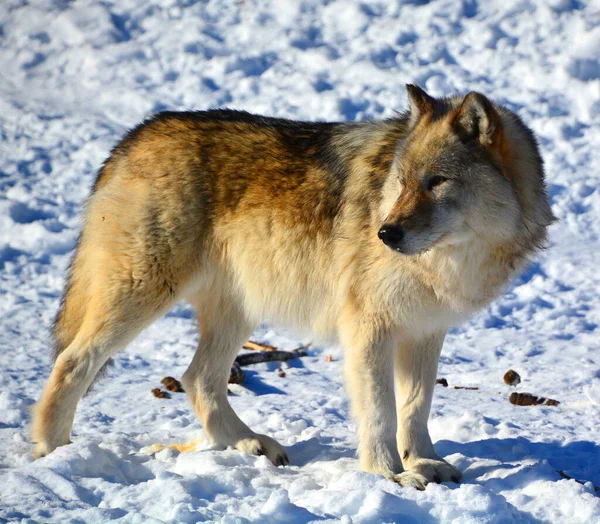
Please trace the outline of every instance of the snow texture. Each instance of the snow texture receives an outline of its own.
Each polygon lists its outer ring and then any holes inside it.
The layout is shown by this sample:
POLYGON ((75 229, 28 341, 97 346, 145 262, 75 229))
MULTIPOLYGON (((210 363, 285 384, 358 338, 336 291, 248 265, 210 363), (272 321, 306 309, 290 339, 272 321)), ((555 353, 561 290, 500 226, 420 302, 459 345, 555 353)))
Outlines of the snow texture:
MULTIPOLYGON (((424 0, 370 1, 344 0, 140 1, 1 0, 0 19, 0 521, 45 522, 303 522, 502 523, 519 522, 600 523, 600 500, 592 485, 600 485, 600 52, 600 2, 577 0, 424 0), (109 377, 81 402, 74 424, 73 443, 34 463, 29 440, 30 408, 39 396, 50 370, 48 330, 57 309, 67 267, 80 227, 80 211, 98 168, 120 136, 144 117, 162 109, 202 109, 227 106, 271 115, 312 120, 357 120, 386 117, 407 106, 404 83, 417 83, 436 96, 478 90, 518 112, 540 137, 553 211, 560 221, 551 228, 551 245, 492 306, 449 333, 438 372, 452 387, 437 386, 429 425, 438 453, 465 472, 462 484, 431 485, 422 493, 357 470, 355 431, 342 381, 342 353, 338 347, 314 345, 308 357, 290 362, 284 378, 278 376, 276 362, 249 369, 246 388, 236 388, 230 402, 252 429, 272 435, 288 448, 292 466, 277 469, 264 458, 204 446, 188 454, 166 449, 150 456, 143 449, 152 444, 182 442, 204 435, 183 394, 164 401, 150 395, 162 375, 181 376, 192 356, 198 336, 191 308, 181 304, 117 356, 109 377), (508 404, 510 389, 501 378, 512 367, 523 377, 517 390, 561 400, 559 407, 519 407, 508 404), (479 390, 455 390, 453 385, 478 386, 479 390), (561 478, 557 470, 586 483, 561 478)), ((262 325, 254 337, 286 349, 308 341, 277 326, 262 325)))

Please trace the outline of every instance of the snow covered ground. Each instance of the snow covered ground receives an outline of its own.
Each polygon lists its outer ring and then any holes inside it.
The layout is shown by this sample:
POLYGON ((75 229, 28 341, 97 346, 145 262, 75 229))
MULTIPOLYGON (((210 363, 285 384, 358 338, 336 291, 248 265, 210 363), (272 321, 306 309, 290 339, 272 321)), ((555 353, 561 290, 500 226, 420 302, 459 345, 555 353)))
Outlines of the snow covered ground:
MULTIPOLYGON (((0 7, 0 521, 47 522, 303 522, 322 520, 349 522, 600 522, 600 499, 592 485, 600 485, 600 6, 599 0, 447 0, 361 1, 347 0, 135 1, 2 0, 0 7), (270 434, 287 447, 293 465, 277 469, 264 458, 208 448, 183 454, 167 449, 150 456, 142 450, 151 444, 181 442, 202 436, 202 429, 182 395, 164 401, 150 395, 162 375, 181 376, 193 354, 198 335, 191 310, 183 304, 155 324, 117 357, 108 378, 82 401, 74 424, 74 443, 33 463, 29 438, 30 411, 49 373, 48 330, 60 300, 66 267, 80 227, 79 213, 99 165, 122 134, 148 114, 165 108, 192 109, 227 106, 273 115, 313 120, 381 118, 407 106, 404 83, 417 83, 436 96, 476 89, 519 112, 540 137, 554 213, 561 221, 552 227, 550 248, 491 307, 448 335, 439 372, 451 385, 478 386, 478 391, 437 387, 429 426, 439 453, 465 472, 462 484, 431 485, 423 492, 402 488, 379 477, 357 471, 356 435, 341 377, 341 349, 316 344, 307 358, 291 362, 284 379, 276 374, 277 365, 259 365, 248 372, 247 388, 236 388, 230 402, 252 429, 270 434), (524 378, 518 389, 561 400, 559 407, 514 407, 507 401, 511 391, 501 377, 511 367, 524 378), (557 469, 583 482, 562 479, 557 469)), ((308 341, 278 327, 264 325, 254 337, 287 349, 308 341)))

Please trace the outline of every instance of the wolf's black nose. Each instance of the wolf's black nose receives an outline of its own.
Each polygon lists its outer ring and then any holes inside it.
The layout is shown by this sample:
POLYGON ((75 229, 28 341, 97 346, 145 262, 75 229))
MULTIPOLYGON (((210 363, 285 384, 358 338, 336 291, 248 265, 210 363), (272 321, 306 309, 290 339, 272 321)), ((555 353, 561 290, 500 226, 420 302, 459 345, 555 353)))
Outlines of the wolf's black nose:
POLYGON ((404 235, 404 231, 400 227, 396 226, 391 226, 383 225, 378 232, 378 237, 388 246, 392 248, 397 248, 401 243, 403 239, 404 235))

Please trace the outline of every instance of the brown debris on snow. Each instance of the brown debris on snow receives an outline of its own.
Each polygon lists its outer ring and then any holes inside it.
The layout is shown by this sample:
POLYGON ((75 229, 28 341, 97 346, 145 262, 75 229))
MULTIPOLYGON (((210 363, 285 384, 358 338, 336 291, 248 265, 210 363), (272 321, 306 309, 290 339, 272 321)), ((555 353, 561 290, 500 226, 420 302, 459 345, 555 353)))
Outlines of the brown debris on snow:
POLYGON ((515 392, 510 395, 509 400, 511 404, 521 406, 545 405, 548 406, 556 406, 560 404, 560 402, 556 400, 552 399, 547 399, 543 397, 538 397, 529 393, 519 393, 515 392))
POLYGON ((157 398, 167 399, 171 399, 171 397, 170 393, 163 391, 159 388, 155 388, 151 390, 152 394, 157 398))
POLYGON ((167 376, 162 379, 161 382, 165 387, 168 391, 175 392, 184 392, 181 382, 173 377, 167 376))
POLYGON ((511 369, 505 373, 504 377, 504 381, 507 385, 511 386, 515 386, 521 383, 521 378, 519 374, 515 371, 511 369))

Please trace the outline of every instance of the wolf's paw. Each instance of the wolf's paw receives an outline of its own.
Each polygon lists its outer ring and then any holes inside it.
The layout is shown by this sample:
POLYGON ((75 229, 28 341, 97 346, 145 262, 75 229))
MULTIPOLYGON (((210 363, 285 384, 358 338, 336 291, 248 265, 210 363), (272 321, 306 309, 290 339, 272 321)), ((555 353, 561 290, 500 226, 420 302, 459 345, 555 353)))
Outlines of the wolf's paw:
POLYGON ((402 487, 411 487, 423 491, 429 482, 426 477, 418 473, 411 471, 405 471, 395 475, 391 478, 402 487))
MULTIPOLYGON (((49 454, 56 449, 59 445, 53 445, 45 441, 40 441, 42 442, 37 442, 32 453, 35 460, 43 457, 49 454)), ((69 441, 60 445, 65 445, 72 443, 69 441)))
POLYGON ((410 471, 419 474, 424 477, 430 482, 440 483, 451 481, 457 483, 461 480, 462 474, 457 468, 440 458, 436 459, 424 458, 420 458, 410 463, 410 471))
POLYGON ((35 446, 32 454, 34 459, 38 459, 43 457, 47 455, 52 451, 46 443, 42 442, 35 444, 35 446))
POLYGON ((277 442, 273 439, 265 435, 256 434, 255 436, 242 439, 236 443, 235 448, 240 451, 255 455, 264 455, 276 466, 283 466, 289 464, 289 458, 284 448, 277 442))

